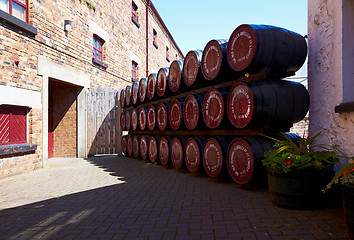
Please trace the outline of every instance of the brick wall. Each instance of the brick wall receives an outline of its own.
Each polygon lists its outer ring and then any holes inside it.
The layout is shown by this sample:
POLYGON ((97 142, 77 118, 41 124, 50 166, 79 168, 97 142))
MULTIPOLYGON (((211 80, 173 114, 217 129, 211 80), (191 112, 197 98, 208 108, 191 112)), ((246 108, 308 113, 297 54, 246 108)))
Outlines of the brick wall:
POLYGON ((54 134, 53 153, 53 157, 76 157, 77 135, 77 130, 76 132, 77 124, 77 99, 78 88, 54 88, 53 91, 53 96, 52 96, 54 100, 53 105, 53 125, 54 129, 53 136, 54 134))
POLYGON ((294 124, 292 128, 290 130, 291 133, 295 133, 301 136, 302 137, 308 137, 309 118, 310 117, 306 117, 301 121, 299 122, 294 124))
MULTIPOLYGON (((42 84, 42 77, 37 74, 39 57, 90 76, 90 87, 108 86, 116 89, 120 89, 131 83, 132 56, 137 56, 139 60, 138 79, 146 76, 146 0, 137 0, 139 7, 138 11, 140 28, 133 23, 131 17, 132 1, 126 0, 102 0, 94 2, 95 10, 89 8, 85 1, 75 0, 63 0, 59 1, 45 0, 30 0, 30 24, 37 29, 37 35, 31 37, 23 30, 10 26, 4 21, 0 21, 0 85, 30 90, 43 93, 42 84), (92 53, 93 37, 92 22, 102 32, 106 33, 108 40, 104 45, 105 52, 103 62, 107 65, 107 69, 92 62, 92 53), (72 20, 72 31, 64 32, 64 20, 72 20)), ((42 127, 43 114, 42 109, 31 109, 28 115, 28 142, 39 145, 35 153, 21 156, 0 158, 0 176, 6 176, 32 170, 41 166, 43 155, 43 145, 42 141, 44 133, 42 127)), ((152 23, 149 23, 149 70, 157 70, 161 67, 167 67, 171 63, 166 61, 165 55, 166 45, 170 47, 170 60, 183 58, 181 54, 173 43, 154 12, 150 8, 149 15, 149 22, 154 21, 154 27, 158 34, 158 50, 152 44, 152 23)), ((56 156, 75 156, 74 150, 71 146, 75 145, 76 138, 75 131, 67 133, 63 129, 76 128, 73 125, 76 115, 73 110, 77 107, 74 103, 58 126, 58 132, 54 151, 56 156), (70 136, 70 141, 63 141, 63 136, 70 136)))

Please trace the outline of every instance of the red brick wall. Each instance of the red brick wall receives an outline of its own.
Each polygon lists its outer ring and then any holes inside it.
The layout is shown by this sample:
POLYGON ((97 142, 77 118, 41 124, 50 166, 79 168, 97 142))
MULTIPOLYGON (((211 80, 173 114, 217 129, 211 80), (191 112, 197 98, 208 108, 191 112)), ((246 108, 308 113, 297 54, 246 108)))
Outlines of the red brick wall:
POLYGON ((77 101, 76 101, 78 90, 77 88, 58 88, 53 90, 53 96, 52 96, 54 100, 53 105, 53 121, 54 129, 53 136, 54 134, 53 155, 55 157, 76 157, 77 155, 77 101))
MULTIPOLYGON (((26 37, 22 30, 15 31, 8 28, 0 20, 0 85, 8 86, 42 92, 42 76, 38 76, 38 57, 42 58, 90 76, 91 88, 106 86, 118 89, 124 88, 127 84, 131 84, 131 52, 140 58, 138 77, 145 77, 146 71, 145 53, 146 43, 146 15, 145 0, 133 0, 141 2, 138 10, 140 27, 139 28, 131 21, 131 1, 109 0, 94 1, 96 11, 89 8, 85 1, 69 0, 54 1, 50 0, 30 0, 30 24, 36 28, 38 33, 35 37, 26 37), (88 27, 91 20, 107 32, 109 36, 109 42, 105 43, 105 57, 104 62, 108 65, 107 70, 92 63, 92 56, 93 34, 88 27), (67 33, 64 30, 64 20, 72 20, 72 31, 67 33), (18 61, 18 66, 14 63, 18 61)), ((47 134, 42 132, 43 114, 41 109, 32 109, 28 116, 28 142, 38 145, 37 151, 33 154, 7 158, 0 158, 0 176, 8 176, 40 167, 43 156, 42 134, 47 134)), ((74 124, 76 104, 75 102, 61 121, 55 134, 54 156, 76 156, 76 148, 66 147, 76 145, 76 131, 66 132, 68 129, 75 128, 74 124)), ((155 49, 152 44, 152 23, 149 24, 149 70, 169 66, 165 58, 166 43, 170 43, 171 55, 171 61, 182 58, 174 55, 177 53, 176 47, 172 44, 165 31, 157 21, 151 10, 149 18, 157 27, 159 49, 155 49)))

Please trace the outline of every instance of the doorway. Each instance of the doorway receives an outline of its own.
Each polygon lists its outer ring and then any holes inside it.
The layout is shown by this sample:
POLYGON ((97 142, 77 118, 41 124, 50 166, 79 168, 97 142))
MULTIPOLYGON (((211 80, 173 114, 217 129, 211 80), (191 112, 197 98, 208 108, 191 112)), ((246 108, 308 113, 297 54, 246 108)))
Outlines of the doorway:
POLYGON ((82 87, 71 84, 54 79, 49 78, 48 120, 48 158, 57 157, 77 157, 77 115, 77 99, 82 87))

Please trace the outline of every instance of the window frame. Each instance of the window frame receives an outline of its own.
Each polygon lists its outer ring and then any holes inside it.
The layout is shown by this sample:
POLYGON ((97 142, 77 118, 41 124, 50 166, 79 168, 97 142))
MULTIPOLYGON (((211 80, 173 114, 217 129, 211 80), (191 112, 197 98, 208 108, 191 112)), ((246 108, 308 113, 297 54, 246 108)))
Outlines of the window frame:
POLYGON ((153 45, 157 48, 158 48, 157 41, 157 32, 154 28, 153 31, 153 45))
POLYGON ((94 50, 93 59, 94 61, 103 62, 104 58, 103 56, 104 54, 104 47, 105 41, 101 38, 95 34, 93 36, 93 52, 94 50), (97 52, 101 53, 100 54, 100 58, 97 58, 97 52), (100 43, 100 49, 98 46, 97 48, 97 43, 100 43))
POLYGON ((170 55, 169 51, 169 47, 167 45, 166 48, 166 59, 169 63, 170 61, 169 55, 170 55))
POLYGON ((134 82, 138 81, 138 63, 133 60, 132 63, 132 82, 134 82))
POLYGON ((25 0, 25 4, 18 0, 7 0, 9 5, 9 9, 8 12, 4 11, 6 13, 16 18, 17 19, 26 23, 29 24, 29 0, 25 0), (18 18, 17 17, 13 15, 13 2, 19 5, 25 9, 26 17, 26 19, 25 20, 18 18))
MULTIPOLYGON (((0 114, 9 116, 8 123, 8 130, 9 134, 8 138, 8 142, 0 142, 0 146, 19 144, 27 143, 28 137, 27 135, 28 131, 27 132, 28 125, 27 120, 28 122, 28 118, 27 116, 29 109, 28 107, 19 106, 7 105, 0 105, 0 114), (22 124, 22 128, 15 124, 15 122, 19 122, 18 118, 13 115, 19 115, 23 117, 20 120, 22 124)), ((4 123, 3 122, 2 123, 0 119, 0 124, 4 123)))
POLYGON ((133 1, 132 2, 132 19, 136 21, 137 23, 138 21, 138 8, 137 4, 133 1))

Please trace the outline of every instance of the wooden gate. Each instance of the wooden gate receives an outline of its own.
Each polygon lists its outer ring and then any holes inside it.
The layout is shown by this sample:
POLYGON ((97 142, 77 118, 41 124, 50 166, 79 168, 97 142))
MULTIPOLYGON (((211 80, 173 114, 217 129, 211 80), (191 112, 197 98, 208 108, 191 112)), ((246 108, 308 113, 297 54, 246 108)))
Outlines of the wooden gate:
POLYGON ((121 108, 119 103, 118 92, 117 90, 107 87, 101 87, 91 90, 89 90, 86 95, 87 111, 87 151, 88 155, 105 154, 121 154, 121 133, 119 119, 121 108))

